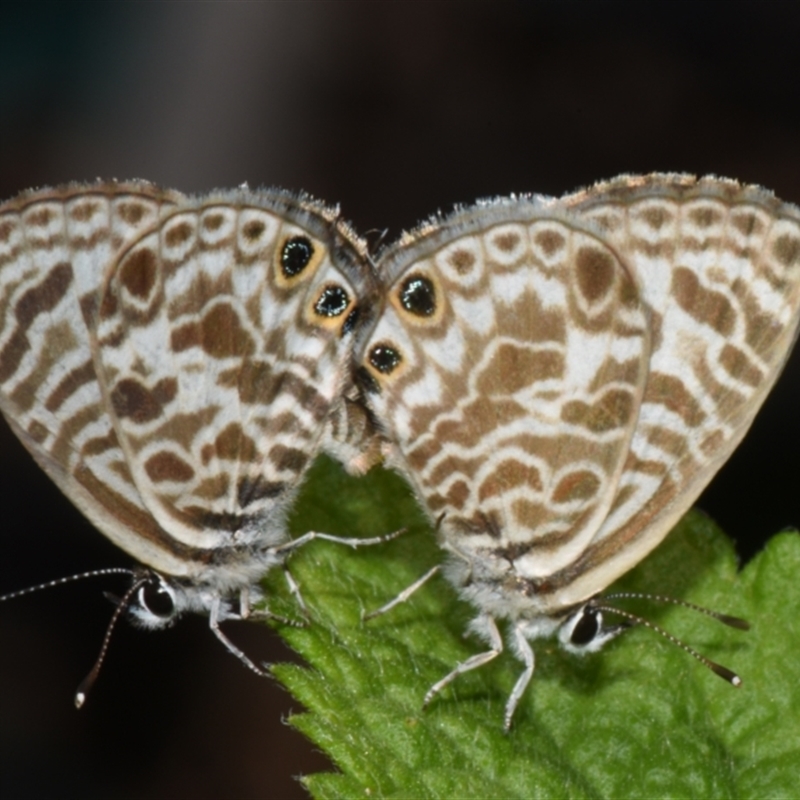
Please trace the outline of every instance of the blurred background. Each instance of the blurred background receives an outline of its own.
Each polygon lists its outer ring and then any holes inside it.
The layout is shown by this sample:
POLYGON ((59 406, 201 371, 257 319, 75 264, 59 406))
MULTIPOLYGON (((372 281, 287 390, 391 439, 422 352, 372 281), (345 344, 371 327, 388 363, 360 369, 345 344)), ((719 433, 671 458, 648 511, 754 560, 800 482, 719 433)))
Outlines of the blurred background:
MULTIPOLYGON (((800 4, 771 2, 490 2, 357 2, 5 3, 0 6, 0 199, 30 187, 98 177, 143 178, 190 193, 241 184, 304 189, 341 207, 360 233, 388 231, 389 240, 430 213, 481 197, 531 191, 556 195, 619 173, 664 170, 719 174, 767 186, 787 201, 800 201, 800 4)), ((279 687, 250 674, 218 645, 198 617, 156 636, 120 626, 105 671, 84 711, 75 712, 71 696, 96 654, 111 609, 93 583, 15 601, 0 608, 0 792, 4 799, 35 797, 304 797, 293 775, 329 767, 324 757, 281 721, 297 704, 279 687)), ((735 540, 743 560, 752 556, 772 533, 800 523, 800 350, 740 448, 698 502, 735 540)), ((85 569, 129 563, 58 492, 2 424, 0 431, 0 593, 85 569)), ((275 660, 293 657, 268 629, 240 623, 230 634, 254 659, 275 660)))

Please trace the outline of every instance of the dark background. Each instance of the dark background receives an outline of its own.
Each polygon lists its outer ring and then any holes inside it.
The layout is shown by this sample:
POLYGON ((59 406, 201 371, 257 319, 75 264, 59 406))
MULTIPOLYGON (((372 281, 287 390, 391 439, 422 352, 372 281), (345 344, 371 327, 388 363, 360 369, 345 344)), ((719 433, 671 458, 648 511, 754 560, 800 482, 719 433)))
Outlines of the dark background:
MULTIPOLYGON (((764 185, 786 200, 800 203, 800 6, 780 3, 563 2, 296 2, 1 5, 0 10, 0 199, 32 186, 99 177, 144 178, 190 193, 242 183, 304 189, 341 207, 360 232, 388 230, 389 239, 431 212, 483 196, 529 191, 556 195, 617 173, 662 170, 714 173, 764 185)), ((199 617, 157 636, 120 626, 103 676, 83 712, 72 709, 72 692, 91 664, 111 609, 95 585, 84 584, 0 606, 0 793, 4 797, 303 797, 292 775, 325 767, 326 759, 280 721, 297 704, 276 686, 249 674, 215 642, 199 617)), ((800 350, 744 442, 698 503, 733 536, 744 559, 754 554, 769 535, 800 522, 800 350)), ((0 593, 93 566, 126 565, 128 560, 90 527, 37 468, 3 425, 0 429, 0 593)), ((251 655, 265 660, 292 657, 268 630, 241 624, 231 634, 251 655)))

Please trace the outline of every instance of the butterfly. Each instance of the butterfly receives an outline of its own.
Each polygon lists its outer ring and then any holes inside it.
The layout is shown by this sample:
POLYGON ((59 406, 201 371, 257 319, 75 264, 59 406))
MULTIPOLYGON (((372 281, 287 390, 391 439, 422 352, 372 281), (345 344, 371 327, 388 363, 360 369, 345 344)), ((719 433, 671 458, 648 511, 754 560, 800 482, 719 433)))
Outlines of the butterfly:
MULTIPOLYGON (((335 210, 306 197, 283 192, 236 190, 193 199, 143 182, 72 185, 26 193, 0 206, 0 407, 10 426, 40 466, 100 531, 143 566, 134 570, 112 570, 132 575, 133 581, 110 625, 124 609, 144 628, 164 628, 186 611, 204 613, 215 636, 252 671, 264 674, 218 627, 222 620, 249 616, 251 605, 263 598, 258 581, 298 546, 319 536, 354 546, 370 542, 311 532, 292 541, 286 530, 285 516, 309 465, 321 450, 330 451, 358 472, 366 452, 357 442, 367 423, 359 406, 350 400, 354 331, 373 303, 377 285, 362 243, 335 210)), ((101 661, 75 696, 80 706, 101 661)), ((293 593, 303 602, 287 571, 293 593)))
MULTIPOLYGON (((508 620, 511 649, 525 666, 504 709, 506 729, 535 669, 531 641, 555 635, 569 652, 596 651, 628 625, 604 625, 604 613, 617 613, 629 623, 644 620, 608 605, 600 593, 655 548, 690 506, 743 437, 788 357, 800 324, 800 211, 761 189, 722 179, 655 174, 620 177, 559 199, 531 196, 484 201, 420 225, 378 256, 377 269, 384 286, 383 306, 358 336, 359 377, 369 407, 382 427, 387 465, 404 475, 433 522, 448 558, 444 572, 459 594, 479 611, 471 627, 490 647, 460 664, 427 693, 425 704, 460 674, 489 662, 504 649, 498 621, 508 620)), ((685 648, 734 685, 739 676, 685 648)), ((436 567, 378 613, 405 598, 436 571, 436 567)), ((715 615, 734 627, 746 627, 744 620, 715 615)))

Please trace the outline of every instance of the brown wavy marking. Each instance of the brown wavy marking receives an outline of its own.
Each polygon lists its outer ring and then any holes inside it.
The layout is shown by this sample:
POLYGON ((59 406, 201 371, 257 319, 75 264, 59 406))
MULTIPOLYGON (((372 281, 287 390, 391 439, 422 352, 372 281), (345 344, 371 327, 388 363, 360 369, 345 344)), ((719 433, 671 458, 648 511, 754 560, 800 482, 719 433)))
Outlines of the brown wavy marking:
POLYGON ((446 495, 435 493, 428 496, 427 503, 430 508, 434 512, 442 508, 461 510, 469 498, 470 492, 468 485, 464 480, 456 480, 450 487, 446 495))
POLYGON ((687 446, 687 438, 683 435, 677 433, 665 427, 653 425, 649 427, 645 433, 647 442, 655 446, 661 450, 675 457, 681 456, 686 452, 687 446))
POLYGON ((700 324, 710 326, 724 337, 729 337, 733 332, 737 317, 737 313, 726 296, 720 293, 703 287, 695 273, 690 269, 683 267, 678 267, 673 271, 671 291, 681 308, 700 324))
POLYGON ((588 500, 595 496, 599 490, 601 485, 600 479, 592 472, 585 470, 577 470, 564 476, 559 482, 551 494, 551 499, 556 503, 562 504, 572 502, 576 500, 588 500))
POLYGON ((652 230, 659 230, 666 225, 674 220, 674 215, 662 206, 655 207, 651 206, 641 210, 637 216, 645 222, 652 230))
POLYGON ((438 463, 428 474, 423 476, 423 480, 426 485, 437 487, 441 485, 452 475, 457 474, 462 475, 473 481, 476 474, 485 462, 485 457, 467 457, 451 454, 438 463))
POLYGON ((624 383, 634 386, 638 383, 640 375, 644 368, 640 358, 634 357, 622 363, 609 355, 599 367, 587 389, 589 393, 594 394, 605 385, 613 383, 624 383))
POLYGON ((649 375, 645 393, 644 402, 662 405, 680 416, 689 427, 697 427, 705 421, 706 417, 699 404, 692 394, 688 391, 681 380, 673 376, 654 372, 649 375))
POLYGON ((308 454, 298 449, 281 444, 276 444, 270 450, 267 457, 278 472, 286 471, 298 474, 304 469, 309 459, 308 454))
POLYGON ((530 531, 539 531, 542 527, 552 516, 552 508, 541 502, 532 500, 525 498, 516 498, 511 505, 511 510, 515 521, 517 525, 530 531))
POLYGON ((161 451, 149 457, 144 464, 144 468, 148 476, 154 483, 158 483, 167 481, 184 482, 190 481, 195 475, 193 468, 184 460, 170 451, 161 451))
POLYGON ((535 466, 525 464, 514 458, 509 458, 498 464, 490 475, 485 478, 478 489, 478 497, 481 502, 491 497, 501 495, 514 488, 521 486, 525 486, 537 492, 544 490, 540 472, 535 466))
POLYGON ((69 209, 69 216, 76 221, 88 221, 101 210, 101 206, 99 202, 95 200, 86 200, 86 201, 75 203, 69 209))
POLYGON ((96 378, 93 361, 89 359, 79 366, 70 371, 59 383, 53 391, 47 398, 44 405, 47 410, 54 413, 60 408, 63 403, 84 385, 95 382, 96 378))
MULTIPOLYGON (((119 282, 134 297, 144 300, 149 297, 156 283, 159 266, 159 258, 153 250, 147 247, 140 247, 124 259, 119 270, 119 282)), ((104 302, 103 315, 109 316, 104 302)))
POLYGON ((114 388, 111 394, 111 402, 118 419, 130 419, 137 424, 141 424, 152 421, 161 415, 163 406, 172 401, 176 397, 178 387, 176 378, 164 378, 155 385, 152 390, 133 379, 123 379, 114 388))
POLYGON ((727 372, 734 378, 755 388, 760 384, 764 377, 762 372, 750 359, 746 354, 736 347, 726 342, 720 356, 720 363, 727 372))
POLYGON ((105 436, 93 437, 85 442, 81 449, 81 454, 85 459, 108 451, 120 448, 119 442, 115 432, 112 427, 105 436))
POLYGON ((194 235, 194 226, 184 219, 168 227, 164 235, 164 240, 167 247, 172 248, 186 243, 194 235))
POLYGON ((46 227, 52 219, 54 215, 52 209, 45 206, 32 211, 26 216, 24 223, 25 222, 26 227, 46 227))
POLYGON ((265 223, 261 220, 254 219, 247 222, 242 228, 242 233, 247 240, 252 243, 260 238, 263 234, 266 228, 265 223))
POLYGON ((244 463, 256 462, 260 461, 260 454, 254 440, 245 433, 239 423, 231 422, 218 434, 214 441, 214 453, 218 459, 244 463))
POLYGON ((562 406, 561 419, 565 422, 583 427, 595 433, 602 433, 626 426, 631 420, 636 408, 633 396, 629 391, 621 389, 612 389, 601 396, 598 401, 593 404, 588 404, 583 401, 569 401, 562 406))
POLYGON ((222 225, 224 221, 224 215, 221 213, 206 214, 202 219, 202 226, 208 231, 212 232, 218 230, 222 225))
POLYGON ((0 222, 0 242, 4 243, 8 241, 14 231, 17 227, 17 220, 13 219, 7 219, 0 222))
POLYGON ((473 253, 467 250, 456 249, 448 255, 448 262, 459 275, 464 276, 468 275, 472 270, 475 264, 476 259, 473 253))
POLYGON ((35 353, 36 359, 35 363, 23 380, 18 383, 10 394, 10 398, 20 410, 27 411, 40 402, 37 393, 52 375, 54 365, 68 353, 75 350, 78 344, 72 327, 66 320, 61 320, 45 330, 43 340, 39 342, 35 353))
POLYGON ((719 418, 725 420, 730 419, 731 415, 739 413, 746 405, 748 399, 742 392, 733 390, 730 386, 724 385, 717 380, 708 364, 706 359, 703 357, 694 359, 691 363, 692 372, 700 383, 707 397, 713 401, 719 418))
POLYGON ((206 312, 200 322, 190 322, 175 329, 171 335, 171 347, 174 352, 182 352, 193 347, 200 347, 211 357, 219 359, 230 357, 251 357, 255 351, 255 342, 249 333, 242 325, 239 316, 230 305, 219 303, 206 312))
POLYGON ((608 516, 610 516, 619 508, 624 505, 637 490, 637 487, 631 484, 627 484, 619 488, 609 509, 608 516))
POLYGON ((745 342, 756 352, 762 355, 769 352, 783 332, 785 328, 774 316, 762 310, 757 298, 746 281, 736 278, 731 284, 731 289, 739 301, 744 314, 745 328, 745 342))
POLYGON ((502 335, 508 336, 530 345, 545 342, 565 343, 567 339, 567 323, 561 308, 544 308, 533 286, 526 291, 512 304, 502 306, 498 313, 496 322, 498 332, 502 335))
POLYGON ((725 443, 726 439, 725 434, 720 430, 716 430, 704 438, 700 443, 700 449, 708 458, 712 458, 719 449, 725 443))
POLYGON ((534 237, 534 242, 542 251, 549 260, 558 252, 563 250, 566 244, 566 240, 564 236, 557 231, 550 229, 546 229, 537 232, 534 237))
POLYGON ((120 203, 116 208, 116 212, 123 221, 130 225, 137 225, 146 214, 148 209, 147 205, 132 200, 128 200, 120 203))
POLYGON ((637 472, 646 475, 663 476, 666 472, 666 467, 663 462, 652 459, 645 460, 640 458, 632 452, 629 452, 626 459, 624 468, 625 472, 637 472))
POLYGON ((751 211, 739 210, 733 210, 730 215, 730 222, 743 236, 750 237, 760 235, 764 229, 764 224, 759 218, 757 214, 751 211))
POLYGON ((800 238, 788 234, 784 234, 777 237, 773 244, 773 253, 775 257, 785 268, 789 268, 796 263, 800 262, 800 238))
POLYGON ((62 262, 53 267, 39 284, 27 290, 17 302, 14 308, 16 327, 0 353, 0 383, 7 381, 17 370, 25 354, 31 348, 27 333, 37 316, 52 311, 66 294, 74 278, 72 264, 62 262))
POLYGON ((505 232, 495 236, 492 241, 495 247, 502 252, 508 253, 513 252, 520 242, 520 235, 514 232, 505 232))
POLYGON ((582 246, 578 251, 575 257, 575 266, 578 285, 582 295, 591 303, 595 303, 605 298, 614 284, 616 272, 615 261, 609 253, 597 247, 582 246))
POLYGON ((27 433, 33 440, 39 444, 42 444, 47 438, 49 434, 47 427, 37 420, 32 420, 28 426, 27 433))
POLYGON ((721 221, 723 215, 720 210, 709 206, 702 206, 689 209, 688 216, 691 221, 700 228, 708 228, 721 221))
POLYGON ((192 491, 193 495, 201 499, 211 500, 221 498, 227 496, 230 489, 230 475, 226 472, 221 472, 211 477, 203 479, 192 491))
MULTIPOLYGON (((480 396, 463 408, 460 419, 453 420, 443 419, 435 425, 434 438, 442 443, 455 442, 465 447, 470 447, 480 443, 485 437, 499 426, 528 415, 524 406, 512 400, 500 398, 494 401, 484 396, 480 396)), ((418 447, 409 454, 409 462, 414 463, 415 453, 422 452, 418 447)))
POLYGON ((487 396, 510 395, 539 381, 562 377, 565 369, 565 362, 563 353, 553 350, 533 350, 522 345, 518 346, 508 343, 503 343, 498 347, 489 363, 482 371, 476 382, 477 391, 487 396))

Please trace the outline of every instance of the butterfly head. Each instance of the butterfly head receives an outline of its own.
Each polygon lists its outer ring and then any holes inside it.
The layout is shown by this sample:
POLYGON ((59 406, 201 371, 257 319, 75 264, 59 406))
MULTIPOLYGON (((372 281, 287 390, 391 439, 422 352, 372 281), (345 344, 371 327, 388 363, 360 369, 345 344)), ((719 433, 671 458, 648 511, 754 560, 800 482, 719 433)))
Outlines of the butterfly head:
POLYGON ((127 610, 132 620, 137 626, 150 630, 156 630, 171 626, 184 610, 185 602, 184 592, 176 585, 157 573, 152 572, 147 575, 130 600, 127 610))
POLYGON ((598 651, 609 641, 617 636, 633 624, 629 622, 609 626, 604 625, 603 612, 590 602, 581 606, 568 617, 558 630, 558 638, 562 647, 569 652, 576 654, 584 654, 598 651))

